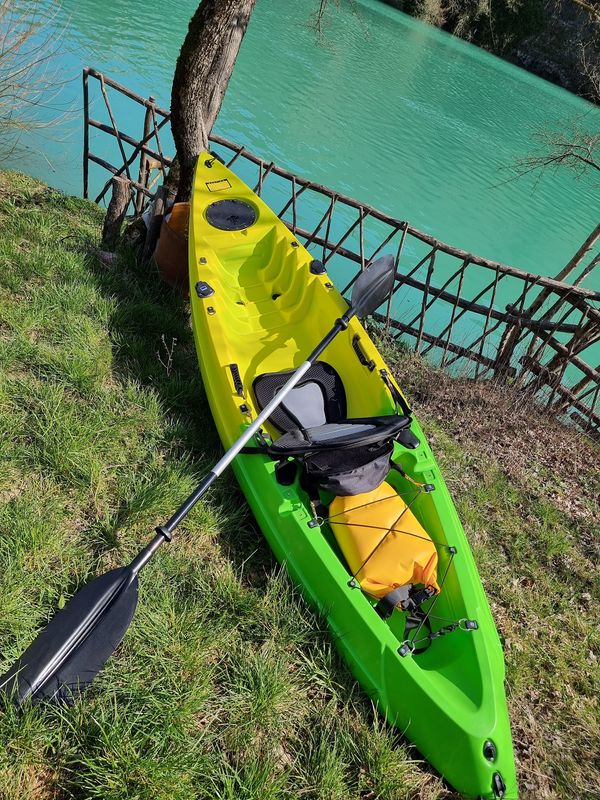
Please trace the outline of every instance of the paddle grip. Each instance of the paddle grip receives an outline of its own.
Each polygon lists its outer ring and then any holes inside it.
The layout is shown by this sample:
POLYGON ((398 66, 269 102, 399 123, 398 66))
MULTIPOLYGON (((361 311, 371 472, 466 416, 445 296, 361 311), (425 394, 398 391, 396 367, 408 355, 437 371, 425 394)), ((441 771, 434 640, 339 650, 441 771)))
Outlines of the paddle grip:
POLYGON ((195 505, 201 498, 212 484, 217 478, 219 473, 214 470, 207 474, 194 491, 168 520, 163 527, 167 534, 171 533, 189 513, 195 505))

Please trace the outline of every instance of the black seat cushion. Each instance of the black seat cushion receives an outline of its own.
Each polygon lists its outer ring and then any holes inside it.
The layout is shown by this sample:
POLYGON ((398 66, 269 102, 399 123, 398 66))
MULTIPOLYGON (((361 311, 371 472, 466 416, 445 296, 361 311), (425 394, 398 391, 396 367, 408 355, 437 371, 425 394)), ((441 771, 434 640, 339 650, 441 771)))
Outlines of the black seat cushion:
MULTIPOLYGON (((346 414, 346 395, 340 376, 334 368, 325 362, 316 361, 299 382, 286 397, 279 407, 274 410, 268 420, 279 430, 285 432, 306 428, 314 428, 329 423, 338 422, 344 419, 346 414)), ((253 390, 258 406, 262 409, 271 401, 296 370, 288 370, 276 373, 266 373, 259 376, 253 381, 253 390)))

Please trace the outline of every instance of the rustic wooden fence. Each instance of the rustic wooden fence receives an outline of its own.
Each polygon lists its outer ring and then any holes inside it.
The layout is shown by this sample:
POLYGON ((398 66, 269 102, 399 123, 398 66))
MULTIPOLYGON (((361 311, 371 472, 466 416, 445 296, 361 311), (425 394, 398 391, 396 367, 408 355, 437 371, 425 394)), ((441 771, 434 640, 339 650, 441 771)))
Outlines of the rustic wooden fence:
MULTIPOLYGON (((462 251, 368 205, 296 175, 215 134, 210 138, 215 154, 231 166, 261 195, 311 251, 315 251, 346 294, 364 265, 383 251, 396 254, 396 282, 390 301, 374 316, 391 335, 411 344, 417 352, 428 356, 443 367, 476 378, 490 377, 515 383, 531 392, 556 413, 569 416, 587 433, 598 435, 600 428, 599 398, 600 392, 600 292, 532 273, 462 251)), ((169 112, 157 105, 153 97, 145 99, 91 68, 83 73, 84 97, 84 197, 89 195, 91 163, 109 174, 95 198, 100 203, 107 195, 114 175, 126 177, 133 190, 132 211, 138 214, 145 209, 171 163, 161 144, 161 132, 168 132, 169 112), (139 138, 119 127, 110 96, 116 96, 144 110, 139 138), (90 133, 99 132, 112 138, 119 167, 90 150, 90 133), (92 108, 101 119, 90 116, 92 108)), ((597 254, 579 275, 589 274, 600 262, 597 254)), ((581 251, 590 257, 590 247, 581 251)), ((122 116, 132 119, 130 111, 122 116)))

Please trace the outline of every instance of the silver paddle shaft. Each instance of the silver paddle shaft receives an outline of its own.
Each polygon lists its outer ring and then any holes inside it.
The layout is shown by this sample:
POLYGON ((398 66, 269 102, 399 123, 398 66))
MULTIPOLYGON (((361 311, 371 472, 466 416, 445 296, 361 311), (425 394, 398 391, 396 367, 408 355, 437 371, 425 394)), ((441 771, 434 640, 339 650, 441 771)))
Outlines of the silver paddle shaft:
POLYGON ((275 396, 263 409, 254 421, 250 424, 205 477, 196 489, 165 524, 156 528, 157 534, 147 547, 142 550, 130 564, 135 575, 147 563, 160 545, 172 538, 172 532, 189 513, 216 479, 220 476, 286 397, 301 380, 318 357, 339 332, 346 329, 349 321, 354 315, 354 311, 351 307, 336 323, 324 339, 318 344, 310 355, 290 377, 275 396))
POLYGON ((312 361, 306 360, 288 380, 276 395, 264 408, 257 417, 238 439, 234 444, 213 467, 212 472, 217 476, 221 475, 248 442, 255 435, 277 407, 282 403, 285 398, 300 381, 312 365, 312 361))

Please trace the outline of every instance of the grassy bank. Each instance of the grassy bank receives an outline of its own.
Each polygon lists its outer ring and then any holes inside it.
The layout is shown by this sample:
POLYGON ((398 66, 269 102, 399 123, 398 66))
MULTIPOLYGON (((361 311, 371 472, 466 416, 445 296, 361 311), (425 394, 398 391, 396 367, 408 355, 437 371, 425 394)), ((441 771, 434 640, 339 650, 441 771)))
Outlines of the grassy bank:
MULTIPOLYGON (((300 797, 327 800, 434 800, 453 796, 401 737, 382 723, 335 654, 327 634, 272 558, 233 480, 225 478, 188 519, 175 540, 144 571, 137 616, 123 644, 85 698, 70 709, 39 708, 20 715, 0 712, 0 799, 5 800, 237 798, 263 800, 300 797)), ((102 212, 89 203, 59 196, 28 178, 0 172, 0 444, 3 468, 0 474, 0 671, 24 649, 55 609, 94 574, 125 562, 187 493, 219 451, 199 376, 185 304, 126 253, 115 264, 102 265, 96 251, 102 212)), ((487 396, 430 372, 416 359, 401 357, 396 361, 450 481, 506 645, 509 696, 524 798, 590 798, 600 783, 589 762, 599 731, 594 727, 593 560, 593 449, 571 433, 517 413, 500 425, 507 394, 487 396), (493 427, 481 429, 487 413, 493 427)))

